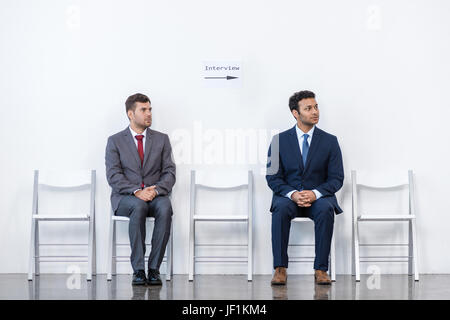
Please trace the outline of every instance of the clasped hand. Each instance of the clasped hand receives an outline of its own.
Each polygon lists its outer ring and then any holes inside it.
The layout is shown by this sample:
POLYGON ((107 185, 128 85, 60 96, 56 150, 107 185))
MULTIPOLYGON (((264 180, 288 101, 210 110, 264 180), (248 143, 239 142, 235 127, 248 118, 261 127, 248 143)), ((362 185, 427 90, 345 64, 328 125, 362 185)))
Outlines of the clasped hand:
POLYGON ((302 191, 298 191, 294 192, 291 196, 291 200, 295 202, 299 207, 310 207, 312 203, 316 200, 316 197, 314 192, 310 190, 304 190, 302 191))
POLYGON ((136 192, 135 195, 137 197, 142 200, 147 201, 151 201, 157 196, 156 187, 155 185, 151 186, 150 186, 136 192))

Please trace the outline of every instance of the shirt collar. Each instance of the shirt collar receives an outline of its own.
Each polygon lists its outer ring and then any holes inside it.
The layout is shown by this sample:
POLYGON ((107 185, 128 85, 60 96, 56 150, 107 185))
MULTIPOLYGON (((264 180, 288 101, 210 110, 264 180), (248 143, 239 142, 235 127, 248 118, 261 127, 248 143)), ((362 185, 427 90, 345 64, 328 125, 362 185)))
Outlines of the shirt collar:
POLYGON ((133 137, 135 137, 137 135, 143 135, 145 139, 146 130, 143 130, 145 131, 141 134, 136 133, 131 127, 130 125, 129 127, 130 131, 133 137))
MULTIPOLYGON (((299 128, 297 124, 295 126, 298 138, 302 138, 305 133, 299 128)), ((315 127, 316 126, 313 126, 310 131, 307 132, 307 133, 309 136, 309 138, 312 138, 315 127)))

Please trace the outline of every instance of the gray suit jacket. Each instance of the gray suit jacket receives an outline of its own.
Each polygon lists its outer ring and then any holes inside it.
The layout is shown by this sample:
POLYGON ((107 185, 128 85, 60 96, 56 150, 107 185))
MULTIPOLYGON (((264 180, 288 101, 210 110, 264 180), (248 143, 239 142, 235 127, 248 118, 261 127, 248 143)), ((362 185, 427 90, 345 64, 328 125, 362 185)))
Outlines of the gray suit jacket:
POLYGON ((176 171, 175 165, 172 156, 172 151, 168 135, 148 128, 146 130, 143 166, 141 166, 141 162, 134 138, 128 128, 108 138, 106 149, 105 158, 106 172, 107 180, 112 189, 111 198, 112 210, 116 211, 123 196, 128 195, 132 195, 134 191, 141 188, 141 182, 144 182, 145 186, 155 185, 159 195, 166 195, 171 192, 176 179, 175 175, 176 171))

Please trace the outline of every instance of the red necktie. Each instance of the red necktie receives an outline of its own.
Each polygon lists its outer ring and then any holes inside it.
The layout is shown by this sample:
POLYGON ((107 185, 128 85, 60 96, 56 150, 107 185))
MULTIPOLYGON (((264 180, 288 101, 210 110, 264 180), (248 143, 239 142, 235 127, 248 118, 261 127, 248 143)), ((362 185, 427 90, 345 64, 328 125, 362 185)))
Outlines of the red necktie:
MULTIPOLYGON (((138 143, 138 152, 140 157, 141 163, 141 167, 143 164, 144 157, 143 142, 143 135, 136 135, 135 138, 137 139, 138 143)), ((143 188, 144 188, 144 184, 142 181, 141 186, 143 188)))

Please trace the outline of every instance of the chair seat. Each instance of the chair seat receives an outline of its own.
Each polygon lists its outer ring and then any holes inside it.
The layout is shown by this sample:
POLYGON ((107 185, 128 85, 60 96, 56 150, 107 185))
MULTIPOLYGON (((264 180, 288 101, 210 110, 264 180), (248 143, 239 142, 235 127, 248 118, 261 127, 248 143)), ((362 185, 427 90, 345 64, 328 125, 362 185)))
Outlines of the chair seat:
POLYGON ((64 216, 56 214, 34 214, 33 213, 32 218, 36 220, 57 221, 88 221, 89 219, 89 215, 85 214, 81 215, 64 215, 64 216))
POLYGON ((117 216, 113 215, 111 216, 112 220, 119 221, 129 221, 129 217, 123 216, 117 216))
POLYGON ((248 220, 248 216, 242 215, 195 215, 194 214, 193 219, 199 221, 246 221, 248 220))
POLYGON ((415 219, 415 215, 400 214, 398 215, 362 215, 358 217, 358 221, 395 221, 410 220, 415 219))
POLYGON ((314 220, 309 219, 311 218, 303 217, 297 217, 293 219, 292 218, 292 222, 311 222, 314 220))

